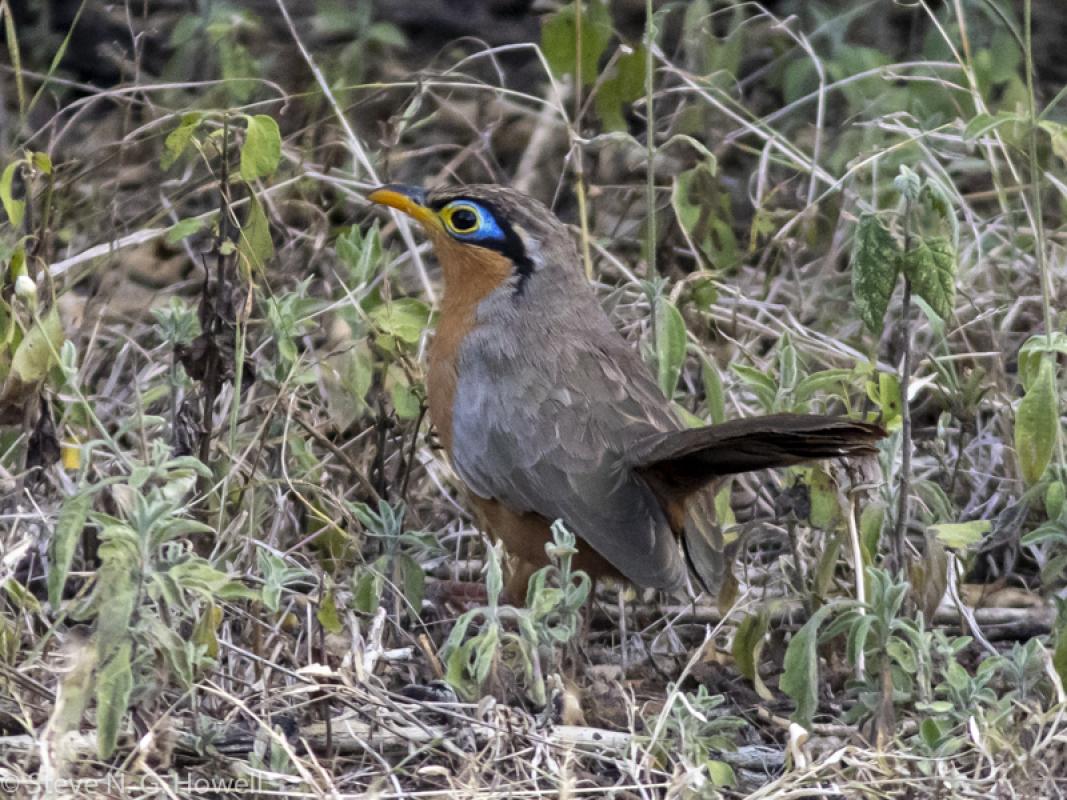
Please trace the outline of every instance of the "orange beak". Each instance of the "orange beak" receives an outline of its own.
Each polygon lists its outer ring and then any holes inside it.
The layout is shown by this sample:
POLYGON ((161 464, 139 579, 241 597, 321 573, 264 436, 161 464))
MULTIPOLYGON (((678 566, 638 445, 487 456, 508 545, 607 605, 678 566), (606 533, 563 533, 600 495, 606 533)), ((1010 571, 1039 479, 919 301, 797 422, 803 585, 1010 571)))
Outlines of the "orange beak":
POLYGON ((384 205, 402 211, 427 227, 440 224, 436 213, 426 205, 426 192, 418 187, 395 184, 389 184, 376 189, 368 195, 368 200, 374 203, 384 205))

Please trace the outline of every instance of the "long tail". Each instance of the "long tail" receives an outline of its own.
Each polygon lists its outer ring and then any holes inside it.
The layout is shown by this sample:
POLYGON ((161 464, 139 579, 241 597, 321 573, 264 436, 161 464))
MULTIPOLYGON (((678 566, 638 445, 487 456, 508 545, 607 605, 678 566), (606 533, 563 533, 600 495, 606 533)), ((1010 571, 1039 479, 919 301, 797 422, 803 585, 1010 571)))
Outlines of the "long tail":
POLYGON ((628 452, 628 459, 635 471, 672 499, 681 500, 721 477, 761 469, 789 466, 808 461, 838 457, 869 455, 876 452, 875 443, 886 435, 880 426, 841 417, 793 414, 779 414, 740 419, 705 427, 656 434, 640 441, 628 452))
POLYGON ((700 492, 719 478, 754 470, 794 465, 802 462, 829 458, 870 455, 876 452, 875 443, 887 434, 880 426, 844 418, 813 415, 780 414, 731 421, 702 428, 669 432, 652 436, 638 442, 627 455, 633 469, 644 478, 659 496, 675 530, 681 535, 687 559, 694 574, 707 592, 717 593, 732 576, 730 565, 733 558, 724 542, 721 529, 715 519, 713 490, 700 492))

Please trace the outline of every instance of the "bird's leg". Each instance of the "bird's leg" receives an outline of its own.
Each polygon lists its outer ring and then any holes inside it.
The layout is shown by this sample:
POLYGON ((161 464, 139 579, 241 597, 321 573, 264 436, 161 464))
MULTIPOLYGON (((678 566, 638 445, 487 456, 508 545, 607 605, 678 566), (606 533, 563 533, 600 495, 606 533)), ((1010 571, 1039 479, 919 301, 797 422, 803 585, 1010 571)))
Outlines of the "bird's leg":
POLYGON ((627 605, 625 597, 626 593, 625 587, 620 586, 618 591, 617 600, 619 615, 619 628, 621 657, 621 665, 623 676, 625 676, 628 670, 628 642, 627 619, 626 615, 627 611, 627 605))

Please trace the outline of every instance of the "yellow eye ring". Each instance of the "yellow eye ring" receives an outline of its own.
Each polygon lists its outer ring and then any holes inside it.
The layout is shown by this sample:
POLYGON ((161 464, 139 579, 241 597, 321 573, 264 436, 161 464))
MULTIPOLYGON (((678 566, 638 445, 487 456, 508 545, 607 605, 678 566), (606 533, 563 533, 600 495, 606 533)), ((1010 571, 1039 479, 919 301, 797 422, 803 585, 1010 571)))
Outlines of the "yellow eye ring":
POLYGON ((451 232, 462 235, 470 234, 476 232, 481 224, 481 218, 476 208, 467 204, 455 204, 442 209, 441 216, 446 226, 451 232))

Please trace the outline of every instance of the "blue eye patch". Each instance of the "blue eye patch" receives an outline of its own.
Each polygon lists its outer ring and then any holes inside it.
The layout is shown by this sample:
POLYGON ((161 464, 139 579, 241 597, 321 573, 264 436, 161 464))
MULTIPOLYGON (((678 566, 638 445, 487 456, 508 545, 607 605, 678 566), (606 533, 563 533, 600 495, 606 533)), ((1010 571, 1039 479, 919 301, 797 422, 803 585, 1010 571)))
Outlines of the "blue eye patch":
POLYGON ((448 203, 438 212, 446 228, 451 235, 460 240, 478 243, 485 242, 504 242, 507 236, 491 211, 481 204, 470 200, 460 199, 448 203))
POLYGON ((446 232, 456 241, 498 252, 511 261, 518 279, 514 287, 514 297, 521 297, 534 270, 534 265, 526 249, 525 243, 511 223, 507 207, 500 206, 491 198, 483 199, 473 192, 469 194, 456 193, 445 197, 430 198, 429 206, 436 214, 446 232))

